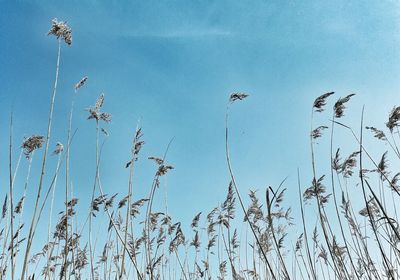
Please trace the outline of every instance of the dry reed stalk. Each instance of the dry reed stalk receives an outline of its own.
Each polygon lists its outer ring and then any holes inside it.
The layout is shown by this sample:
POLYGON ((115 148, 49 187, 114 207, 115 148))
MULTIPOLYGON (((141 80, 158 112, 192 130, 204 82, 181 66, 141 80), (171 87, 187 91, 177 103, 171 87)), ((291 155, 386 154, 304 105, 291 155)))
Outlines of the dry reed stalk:
MULTIPOLYGON (((58 156, 56 170, 56 171, 52 193, 50 206, 49 223, 48 229, 47 244, 50 244, 52 239, 51 236, 52 222, 53 210, 55 194, 55 191, 57 183, 58 171, 60 167, 61 162, 61 158, 62 152, 61 154, 61 149, 60 147, 57 151, 56 149, 58 156)), ((51 255, 51 250, 48 250, 47 253, 47 265, 49 268, 51 255)), ((48 276, 49 278, 48 272, 46 269, 45 278, 46 280, 47 278, 48 276)))
MULTIPOLYGON (((360 276, 358 275, 357 270, 351 257, 350 252, 345 235, 341 218, 340 218, 338 206, 337 202, 335 186, 334 177, 334 171, 332 163, 330 169, 331 171, 331 181, 333 197, 337 219, 338 219, 340 231, 343 239, 345 248, 349 258, 351 266, 358 280, 360 280, 360 276)), ((330 148, 330 161, 333 162, 334 159, 333 154, 333 146, 334 126, 334 122, 335 118, 340 118, 344 116, 345 104, 349 101, 351 97, 356 94, 350 94, 343 98, 339 98, 339 99, 335 104, 333 110, 333 114, 331 124, 330 148)), ((340 262, 344 263, 342 258, 340 262)), ((343 166, 346 168, 346 165, 343 166)))
POLYGON ((24 261, 21 274, 21 280, 25 280, 25 276, 27 268, 29 255, 33 240, 34 236, 33 229, 35 221, 40 198, 43 182, 45 171, 47 155, 51 136, 51 133, 53 114, 56 94, 59 74, 60 61, 61 53, 61 38, 69 45, 71 44, 72 40, 71 33, 71 29, 63 22, 59 22, 55 19, 52 23, 52 27, 49 32, 49 35, 56 35, 58 42, 58 47, 56 69, 54 86, 51 100, 49 116, 48 121, 47 134, 45 142, 45 148, 43 156, 41 171, 38 188, 36 200, 29 231, 25 253, 24 261))
POLYGON ((302 199, 300 184, 300 173, 299 169, 297 169, 297 173, 298 187, 300 204, 302 221, 303 227, 303 234, 304 240, 307 256, 307 260, 308 260, 311 272, 312 275, 314 280, 316 280, 317 279, 315 269, 315 264, 312 262, 310 250, 309 248, 308 237, 305 220, 305 216, 303 204, 302 199))
MULTIPOLYGON (((66 219, 68 220, 68 197, 69 175, 70 152, 71 143, 72 121, 74 108, 75 100, 76 95, 78 91, 86 82, 88 78, 86 75, 85 77, 80 80, 75 86, 75 90, 72 97, 69 119, 67 135, 67 146, 66 155, 65 178, 65 212, 67 216, 66 219)), ((66 228, 65 240, 64 263, 64 267, 67 267, 68 253, 68 224, 66 228)), ((65 273, 64 278, 66 280, 68 276, 67 277, 68 273, 65 273)))
MULTIPOLYGON (((159 179, 166 174, 170 170, 174 168, 170 165, 166 165, 165 160, 169 150, 171 143, 172 145, 173 137, 169 142, 162 158, 153 157, 149 157, 149 159, 154 160, 158 167, 153 179, 153 181, 148 199, 149 201, 147 205, 146 213, 145 226, 144 224, 146 238, 145 242, 146 258, 146 267, 152 268, 151 261, 152 260, 151 255, 150 227, 150 218, 153 201, 156 189, 159 187, 160 183, 159 179)), ((153 275, 153 271, 151 268, 149 272, 150 274, 150 279, 152 280, 154 276, 153 275)))
MULTIPOLYGON (((226 159, 231 180, 233 185, 235 189, 236 194, 239 200, 240 204, 245 216, 248 223, 256 240, 258 246, 264 258, 264 260, 267 265, 271 275, 274 280, 277 278, 274 273, 271 265, 261 244, 252 224, 248 218, 247 213, 245 209, 244 204, 241 197, 237 187, 235 178, 233 174, 229 153, 228 134, 229 136, 228 129, 229 104, 228 104, 226 111, 225 126, 225 147, 226 159)), ((237 100, 242 100, 249 96, 248 94, 242 93, 234 93, 230 95, 229 103, 235 102, 237 100)))
POLYGON ((311 162, 313 175, 312 186, 305 192, 305 198, 307 193, 310 189, 309 197, 315 197, 316 199, 319 218, 320 223, 323 233, 325 242, 328 248, 328 251, 332 260, 334 269, 336 276, 340 278, 343 277, 341 267, 338 266, 328 234, 326 224, 327 220, 324 215, 323 203, 327 203, 327 195, 325 198, 323 195, 325 189, 322 184, 323 176, 317 179, 316 171, 316 167, 314 147, 313 129, 314 111, 319 113, 324 112, 327 98, 334 94, 334 92, 329 92, 322 95, 315 99, 311 112, 311 124, 310 135, 311 157, 311 162))
POLYGON ((370 208, 368 204, 368 200, 366 196, 366 194, 362 169, 363 162, 362 164, 363 145, 362 147, 363 139, 363 125, 364 111, 364 107, 363 107, 360 124, 360 131, 359 152, 359 162, 360 170, 359 174, 364 200, 366 204, 366 208, 372 229, 378 244, 379 250, 382 256, 383 260, 383 262, 392 279, 394 280, 395 279, 392 273, 391 266, 390 268, 389 262, 382 246, 378 236, 377 229, 373 220, 373 216, 371 213, 370 208))
POLYGON ((13 210, 14 212, 13 201, 13 187, 12 166, 12 137, 13 133, 12 129, 13 125, 13 114, 11 111, 10 120, 9 142, 9 182, 10 204, 10 220, 11 238, 11 242, 10 246, 11 250, 11 279, 14 280, 15 267, 14 252, 14 215, 13 210))
MULTIPOLYGON (((134 164, 138 159, 138 155, 144 143, 144 142, 140 140, 142 136, 141 128, 137 125, 135 132, 134 139, 132 143, 131 152, 131 158, 129 166, 130 168, 129 172, 128 193, 128 202, 126 213, 125 229, 124 240, 124 244, 127 244, 127 240, 128 234, 129 222, 132 226, 131 215, 131 201, 133 190, 133 186, 134 164)), ((124 269, 125 263, 125 256, 126 250, 123 250, 121 262, 121 269, 120 280, 125 271, 124 269)), ((133 231, 131 233, 133 236, 133 231)))

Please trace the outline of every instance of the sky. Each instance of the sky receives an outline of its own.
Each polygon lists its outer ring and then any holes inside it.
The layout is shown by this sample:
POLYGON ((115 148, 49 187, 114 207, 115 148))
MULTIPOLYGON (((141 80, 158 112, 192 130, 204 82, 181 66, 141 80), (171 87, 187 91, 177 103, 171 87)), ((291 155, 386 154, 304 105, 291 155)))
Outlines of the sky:
MULTIPOLYGON (((163 155, 172 138, 166 161, 175 167, 162 181, 162 186, 156 195, 159 209, 165 207, 164 200, 167 195, 169 212, 175 219, 188 223, 199 211, 209 211, 224 200, 230 179, 225 158, 225 115, 228 98, 232 92, 247 92, 250 96, 245 100, 231 105, 229 118, 231 159, 240 190, 245 195, 249 189, 263 190, 268 186, 277 186, 286 177, 290 204, 297 204, 297 168, 300 168, 303 188, 311 182, 311 174, 309 135, 312 103, 317 96, 329 91, 337 92, 329 105, 340 96, 356 93, 349 106, 344 122, 358 127, 362 106, 365 105, 365 123, 382 128, 391 108, 399 104, 400 58, 399 54, 400 32, 400 3, 396 1, 91 1, 2 1, 0 5, 0 106, 0 140, 1 200, 7 187, 7 159, 9 115, 13 107, 14 167, 17 160, 23 137, 46 133, 47 118, 54 79, 57 45, 56 39, 46 35, 54 18, 67 22, 74 32, 72 46, 62 45, 59 86, 55 106, 53 134, 50 147, 54 148, 57 141, 66 142, 68 118, 74 86, 83 76, 88 76, 87 84, 77 94, 73 123, 76 132, 71 149, 71 178, 75 194, 83 207, 88 207, 95 173, 95 123, 87 118, 88 114, 84 109, 94 104, 100 94, 105 93, 104 110, 112 114, 112 122, 103 126, 111 135, 101 138, 104 142, 101 167, 101 179, 106 193, 123 196, 127 193, 129 170, 123 168, 130 157, 130 146, 138 121, 143 131, 145 144, 137 161, 134 182, 134 197, 138 199, 148 195, 156 167, 147 157, 163 155)), ((337 133, 338 142, 348 154, 357 148, 357 143, 343 130, 337 133)), ((22 158, 15 188, 22 189, 28 161, 22 158)), ((332 113, 330 109, 315 120, 316 124, 328 124, 332 113)), ((27 196, 35 197, 37 176, 33 175, 27 196)), ((316 158, 325 168, 329 168, 326 151, 316 158)), ((57 158, 49 156, 48 174, 53 174, 57 158)), ((379 156, 380 151, 371 144, 372 154, 379 156)), ((38 170, 40 162, 38 155, 32 170, 38 170)), ((56 192, 63 196, 61 186, 56 192)), ((322 143, 317 149, 327 146, 322 143)))

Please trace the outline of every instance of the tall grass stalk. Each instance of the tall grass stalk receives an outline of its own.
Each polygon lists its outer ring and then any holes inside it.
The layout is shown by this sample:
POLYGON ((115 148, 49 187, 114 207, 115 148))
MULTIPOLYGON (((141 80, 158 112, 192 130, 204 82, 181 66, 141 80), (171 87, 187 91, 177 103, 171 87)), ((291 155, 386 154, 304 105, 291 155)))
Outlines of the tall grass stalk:
MULTIPOLYGON (((229 151, 229 130, 228 126, 229 110, 229 103, 228 105, 226 110, 225 125, 225 147, 226 159, 231 180, 240 203, 242 209, 246 219, 252 231, 253 235, 260 250, 271 275, 274 280, 276 279, 276 277, 272 267, 262 246, 256 233, 253 225, 247 215, 247 212, 245 208, 244 204, 237 187, 235 178, 232 170, 229 151)), ((231 103, 237 100, 241 100, 247 97, 247 94, 243 94, 235 95, 235 93, 231 95, 229 102, 231 103)))
POLYGON ((14 252, 14 216, 13 195, 13 186, 12 165, 12 139, 13 131, 12 133, 13 121, 13 113, 11 113, 10 118, 9 142, 9 182, 10 204, 10 222, 11 238, 11 242, 10 246, 11 250, 11 279, 14 280, 15 267, 14 252))
POLYGON ((52 97, 51 99, 50 110, 48 120, 47 134, 45 142, 45 146, 42 163, 41 171, 38 188, 35 205, 28 234, 27 243, 25 251, 25 255, 21 275, 21 280, 25 280, 25 276, 31 247, 34 238, 33 229, 35 222, 40 198, 43 185, 47 156, 51 134, 54 107, 58 81, 59 73, 60 62, 61 50, 61 38, 58 38, 58 47, 56 68, 55 79, 52 97))

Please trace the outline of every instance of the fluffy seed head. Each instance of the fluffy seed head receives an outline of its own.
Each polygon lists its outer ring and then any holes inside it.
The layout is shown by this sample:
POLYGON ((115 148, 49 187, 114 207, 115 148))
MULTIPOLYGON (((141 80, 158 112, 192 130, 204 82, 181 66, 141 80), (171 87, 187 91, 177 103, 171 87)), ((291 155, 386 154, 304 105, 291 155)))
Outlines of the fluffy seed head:
POLYGON ((323 108, 326 104, 326 99, 333 94, 335 93, 333 92, 329 92, 322 95, 315 99, 313 106, 316 112, 321 112, 325 109, 323 108))
POLYGON ((400 117, 400 106, 393 108, 389 115, 389 119, 386 125, 389 129, 392 132, 394 128, 398 126, 399 125, 400 117))
POLYGON ((340 118, 344 115, 345 103, 347 103, 350 99, 351 97, 355 95, 356 94, 350 94, 343 98, 339 98, 339 100, 335 103, 334 108, 335 116, 336 118, 340 118))
POLYGON ((315 129, 313 131, 312 129, 311 136, 314 140, 315 139, 316 139, 322 136, 322 131, 328 128, 327 126, 320 126, 315 129))
POLYGON ((64 149, 64 147, 62 143, 58 142, 57 142, 55 150, 54 149, 53 154, 57 154, 57 155, 61 153, 64 149))
POLYGON ((65 43, 69 45, 73 44, 72 43, 72 31, 70 27, 65 23, 67 22, 59 21, 56 18, 52 20, 52 26, 48 33, 48 35, 53 35, 57 37, 58 40, 61 36, 61 38, 64 39, 65 43))
POLYGON ((86 82, 88 78, 87 76, 83 77, 75 86, 75 91, 76 91, 82 87, 86 82))
POLYGON ((101 110, 100 110, 104 102, 104 94, 101 94, 99 98, 97 100, 94 106, 92 107, 87 108, 86 110, 89 111, 89 115, 88 119, 94 119, 97 121, 111 122, 111 118, 112 118, 111 114, 106 112, 101 112, 101 110))
POLYGON ((242 100, 248 97, 249 95, 245 93, 241 93, 237 92, 238 93, 232 93, 230 96, 230 97, 229 101, 232 102, 236 101, 237 100, 242 100))
POLYGON ((374 137, 380 140, 386 141, 387 140, 386 136, 384 132, 374 127, 371 127, 367 126, 366 129, 371 130, 374 135, 374 137))
POLYGON ((23 151, 27 159, 29 159, 34 151, 37 149, 41 148, 42 144, 44 141, 44 136, 36 135, 32 135, 24 140, 22 145, 21 148, 25 151, 23 151))

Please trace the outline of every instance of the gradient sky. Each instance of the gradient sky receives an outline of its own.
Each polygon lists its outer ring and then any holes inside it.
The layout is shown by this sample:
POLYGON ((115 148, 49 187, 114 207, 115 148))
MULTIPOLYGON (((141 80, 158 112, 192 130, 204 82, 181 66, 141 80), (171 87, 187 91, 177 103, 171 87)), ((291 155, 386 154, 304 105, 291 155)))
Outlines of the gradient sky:
MULTIPOLYGON (((310 116, 312 101, 327 90, 338 93, 331 101, 351 93, 357 94, 350 103, 345 122, 358 126, 362 106, 366 105, 366 123, 382 128, 391 108, 399 103, 400 59, 399 53, 400 33, 400 3, 395 1, 95 1, 0 1, 0 131, 1 200, 7 185, 7 171, 8 121, 12 105, 15 115, 14 133, 15 159, 23 137, 33 134, 45 134, 56 59, 57 43, 55 38, 46 36, 53 18, 65 21, 73 28, 73 46, 62 45, 60 77, 55 109, 54 132, 50 148, 58 141, 65 143, 67 122, 74 84, 87 74, 89 80, 78 94, 73 124, 77 131, 72 148, 71 175, 75 193, 83 207, 88 207, 95 171, 95 122, 86 120, 87 112, 83 110, 93 104, 101 92, 105 93, 104 109, 113 115, 112 123, 104 126, 110 134, 105 143, 102 157, 101 176, 106 193, 126 195, 129 171, 123 167, 129 159, 132 137, 139 118, 146 144, 141 152, 134 181, 134 196, 138 199, 148 195, 156 165, 146 157, 162 155, 170 139, 174 138, 166 160, 176 168, 163 181, 157 198, 162 209, 165 190, 167 186, 168 206, 172 216, 187 223, 200 211, 208 211, 224 200, 229 178, 225 160, 224 141, 225 110, 229 94, 236 91, 250 93, 249 98, 232 106, 230 124, 232 132, 231 150, 233 165, 240 189, 245 194, 249 188, 262 189, 269 185, 276 186, 288 175, 286 186, 290 189, 291 203, 296 204, 296 168, 301 168, 303 186, 311 181, 309 141, 310 116)), ((358 147, 341 129, 344 151, 351 152, 358 147)), ((22 190, 27 162, 23 158, 15 187, 22 190)), ((331 114, 330 110, 317 118, 318 124, 326 124, 331 114)), ((37 176, 32 176, 29 196, 36 194, 37 176)), ((48 171, 52 175, 57 159, 50 156, 48 171)), ((320 159, 329 169, 329 159, 320 159)), ((39 169, 38 155, 33 170, 39 169)), ((57 190, 62 198, 62 187, 57 190)))

